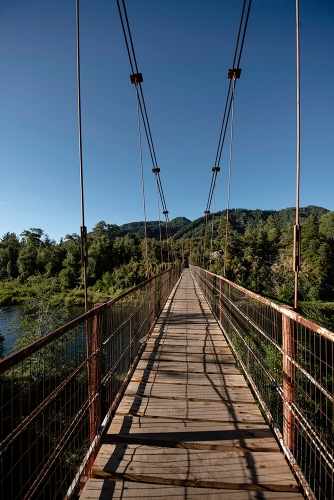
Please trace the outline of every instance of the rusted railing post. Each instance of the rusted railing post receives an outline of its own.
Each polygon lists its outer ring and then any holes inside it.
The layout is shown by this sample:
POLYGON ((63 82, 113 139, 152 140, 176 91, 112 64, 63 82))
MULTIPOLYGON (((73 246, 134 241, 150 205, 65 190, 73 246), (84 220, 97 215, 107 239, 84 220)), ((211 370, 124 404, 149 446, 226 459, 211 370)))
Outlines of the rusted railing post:
POLYGON ((223 304, 222 297, 222 281, 220 277, 219 282, 219 312, 220 324, 222 325, 223 318, 222 305, 223 304))
MULTIPOLYGON (((132 339, 132 320, 130 317, 129 326, 129 344, 130 348, 129 349, 130 361, 130 365, 132 365, 133 359, 132 339)), ((130 302, 131 306, 131 311, 133 307, 133 297, 131 294, 130 302)))
MULTIPOLYGON (((94 315, 92 326, 91 349, 91 364, 89 381, 90 393, 92 400, 89 413, 90 419, 90 444, 92 444, 101 425, 101 396, 100 392, 101 384, 102 358, 102 325, 103 315, 98 313, 94 315)), ((99 446, 97 446, 88 463, 87 470, 87 475, 90 476, 90 472, 95 459, 99 450, 99 446)), ((94 308, 98 308, 101 304, 94 304, 94 308)))
POLYGON ((294 328, 292 320, 288 316, 283 313, 282 316, 282 337, 283 359, 283 393, 284 397, 283 402, 283 441, 290 450, 294 449, 295 432, 294 417, 291 408, 291 404, 293 404, 295 399, 295 367, 290 358, 294 359, 295 350, 294 341, 294 328))

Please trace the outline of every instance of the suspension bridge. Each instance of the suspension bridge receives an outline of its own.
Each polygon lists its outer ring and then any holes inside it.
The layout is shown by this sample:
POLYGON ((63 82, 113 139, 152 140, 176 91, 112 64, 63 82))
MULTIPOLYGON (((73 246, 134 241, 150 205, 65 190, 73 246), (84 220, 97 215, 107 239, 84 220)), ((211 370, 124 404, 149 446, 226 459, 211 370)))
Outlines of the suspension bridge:
POLYGON ((1 498, 76 498, 80 491, 82 499, 131 498, 303 498, 333 498, 333 383, 334 335, 297 314, 199 267, 190 266, 190 270, 173 267, 105 304, 98 305, 80 317, 0 361, 1 383, 1 498))
POLYGON ((303 498, 333 498, 333 373, 334 335, 297 314, 199 267, 190 266, 190 270, 173 266, 162 274, 153 277, 115 299, 95 307, 80 317, 0 361, 1 383, 1 498, 76 498, 80 492, 83 499, 108 498, 303 498))
MULTIPOLYGON (((333 384, 334 334, 297 314, 298 276, 300 262, 299 193, 299 158, 297 162, 296 221, 294 235, 295 308, 280 306, 192 263, 189 269, 175 264, 173 257, 164 272, 151 277, 147 267, 147 280, 116 298, 89 310, 87 294, 88 247, 84 208, 81 126, 79 26, 79 4, 77 0, 78 118, 82 217, 81 234, 82 265, 85 294, 85 314, 0 361, 1 387, 0 395, 1 443, 1 499, 71 499, 149 498, 164 499, 215 498, 258 499, 301 498, 334 499, 333 433, 334 427, 333 384)), ((135 86, 145 226, 146 220, 142 160, 141 127, 147 139, 157 186, 158 197, 166 222, 166 239, 173 249, 169 218, 142 88, 143 77, 139 71, 124 0, 116 0, 131 68, 130 82, 135 86)), ((215 197, 216 183, 228 123, 231 122, 229 179, 231 174, 234 100, 251 3, 244 0, 232 66, 228 71, 229 85, 203 224, 202 243, 205 238, 209 217, 215 197)), ((226 223, 226 246, 228 242, 228 227, 226 223)))

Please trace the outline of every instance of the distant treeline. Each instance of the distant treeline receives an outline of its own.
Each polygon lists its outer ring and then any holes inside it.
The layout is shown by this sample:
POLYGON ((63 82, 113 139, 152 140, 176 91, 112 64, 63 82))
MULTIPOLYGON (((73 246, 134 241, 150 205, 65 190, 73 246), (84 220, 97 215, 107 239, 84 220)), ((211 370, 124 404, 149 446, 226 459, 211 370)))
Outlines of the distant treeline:
MULTIPOLYGON (((229 213, 229 220, 233 226, 239 233, 243 233, 247 226, 255 228, 260 221, 265 222, 270 216, 274 217, 276 223, 278 228, 283 229, 287 228, 293 224, 295 220, 295 208, 288 208, 277 211, 273 210, 265 210, 231 209, 229 213)), ((183 217, 177 217, 171 221, 171 226, 174 239, 197 237, 201 236, 203 225, 203 216, 193 221, 183 217)), ((144 221, 139 222, 132 222, 119 226, 119 236, 124 236, 128 233, 132 233, 140 239, 144 238, 144 221)), ((300 221, 303 222, 312 214, 319 218, 330 211, 321 207, 311 206, 300 208, 300 221)), ((147 237, 159 239, 160 234, 158 221, 149 221, 147 224, 147 237)), ((214 228, 217 232, 220 216, 226 216, 226 210, 219 211, 214 214, 214 228)), ((165 238, 164 222, 160 223, 161 229, 162 237, 165 238)), ((212 213, 209 217, 211 226, 212 213)))
MULTIPOLYGON (((14 283, 26 286, 31 282, 33 284, 36 276, 42 276, 46 278, 56 278, 62 290, 82 289, 81 245, 79 234, 67 235, 57 243, 44 234, 43 230, 38 228, 31 228, 24 231, 18 236, 14 233, 6 233, 0 241, 0 279, 2 283, 0 290, 0 306, 6 306, 21 302, 22 297, 17 288, 12 287, 14 283)), ((110 297, 143 281, 147 275, 146 246, 145 242, 132 234, 118 237, 119 231, 118 226, 100 221, 88 235, 88 284, 94 290, 104 292, 110 297)), ((148 243, 149 263, 149 274, 155 274, 161 270, 161 250, 167 262, 167 247, 162 249, 159 242, 153 239, 148 243)))
MULTIPOLYGON (((212 220, 210 215, 204 240, 201 236, 203 229, 203 217, 192 222, 182 216, 172 220, 173 243, 165 240, 164 225, 156 221, 148 222, 148 264, 146 258, 146 243, 143 237, 143 222, 131 223, 119 227, 100 220, 88 235, 89 251, 88 279, 91 289, 112 296, 139 283, 147 276, 147 266, 151 275, 160 271, 167 264, 162 264, 161 255, 165 263, 172 262, 172 246, 176 253, 177 259, 182 260, 182 244, 184 261, 203 264, 217 274, 223 274, 225 256, 226 212, 215 213, 212 232, 212 220), (159 241, 161 232, 163 240, 159 241)), ((270 211, 235 209, 230 211, 226 260, 226 276, 237 283, 258 293, 289 303, 293 297, 294 276, 292 270, 293 227, 296 212, 292 207, 278 211, 270 211)), ((16 302, 15 295, 5 284, 14 281, 25 285, 36 276, 55 277, 63 291, 82 287, 80 237, 76 234, 67 235, 58 243, 50 239, 40 228, 30 228, 18 236, 14 233, 6 233, 0 241, 0 278, 2 285, 0 292, 0 305, 5 306, 16 302)), ((334 301, 334 213, 320 207, 309 206, 300 210, 302 260, 300 278, 300 299, 307 301, 334 301)))

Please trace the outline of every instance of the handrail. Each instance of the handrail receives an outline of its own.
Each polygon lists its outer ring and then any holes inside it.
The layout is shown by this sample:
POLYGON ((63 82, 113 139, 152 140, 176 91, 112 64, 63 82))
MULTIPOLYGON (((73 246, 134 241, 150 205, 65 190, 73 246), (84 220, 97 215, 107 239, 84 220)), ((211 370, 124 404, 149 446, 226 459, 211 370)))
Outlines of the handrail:
MULTIPOLYGON (((284 314, 293 320, 308 328, 312 329, 329 340, 334 341, 334 333, 331 331, 307 319, 291 309, 288 309, 287 306, 282 306, 273 302, 266 298, 239 285, 221 276, 218 277, 225 282, 244 293, 248 296, 262 303, 267 305, 281 313, 284 314)), ((211 272, 205 269, 206 274, 213 276, 218 276, 211 272)), ((191 267, 197 267, 196 265, 191 267)))
POLYGON ((89 310, 88 312, 81 315, 51 332, 45 335, 39 339, 7 356, 0 360, 0 375, 3 371, 7 370, 28 356, 36 352, 43 347, 47 346, 49 344, 77 326, 83 323, 83 322, 92 318, 114 304, 138 290, 149 284, 153 280, 163 275, 169 271, 164 271, 157 275, 148 279, 116 297, 89 310))

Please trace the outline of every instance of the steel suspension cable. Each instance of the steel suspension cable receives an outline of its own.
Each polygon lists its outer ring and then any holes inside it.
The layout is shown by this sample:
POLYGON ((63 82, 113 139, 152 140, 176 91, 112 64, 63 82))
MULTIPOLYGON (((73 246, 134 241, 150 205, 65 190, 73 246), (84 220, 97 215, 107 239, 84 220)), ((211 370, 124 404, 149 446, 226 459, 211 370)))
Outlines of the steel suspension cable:
POLYGON ((233 138, 234 116, 234 97, 235 83, 235 79, 233 79, 232 92, 232 111, 231 120, 230 143, 229 167, 228 172, 228 195, 227 199, 226 222, 225 246, 224 257, 224 276, 226 279, 227 256, 228 247, 229 229, 228 230, 229 222, 230 198, 230 191, 231 177, 232 167, 233 145, 233 138))
MULTIPOLYGON (((241 17, 240 20, 238 33, 235 50, 232 66, 232 70, 239 70, 241 73, 240 66, 241 58, 244 45, 245 37, 248 25, 250 11, 252 0, 249 0, 246 16, 246 20, 243 19, 246 5, 246 0, 244 0, 241 17), (240 38, 242 25, 243 25, 242 40, 239 48, 240 38), (236 59, 238 59, 236 66, 235 63, 236 59)), ((232 79, 230 79, 223 120, 221 129, 220 138, 218 145, 216 156, 216 161, 215 165, 219 166, 221 157, 226 134, 227 124, 230 115, 231 107, 231 99, 232 83, 232 79)))
MULTIPOLYGON (((226 113, 229 117, 231 103, 230 100, 231 84, 232 82, 230 78, 227 95, 223 117, 222 124, 219 137, 218 144, 215 161, 215 165, 219 165, 224 142, 225 139, 227 123, 225 125, 226 113)), ((235 68, 235 63, 237 56, 242 25, 243 24, 243 20, 246 3, 246 0, 244 0, 241 13, 237 38, 235 48, 233 60, 232 64, 232 68, 235 68)), ((238 59, 238 63, 237 68, 239 68, 241 53, 238 59)), ((251 3, 250 1, 248 12, 248 16, 251 3)), ((245 30, 244 32, 243 40, 244 42, 245 30)), ((247 27, 248 20, 247 18, 246 26, 247 27)), ((242 44, 243 47, 243 41, 242 44)))
POLYGON ((88 309, 87 270, 88 264, 88 253, 87 230, 85 223, 84 196, 83 164, 82 155, 82 137, 81 114, 81 93, 80 50, 80 37, 79 14, 79 0, 76 0, 76 43, 77 77, 77 88, 78 110, 78 131, 79 153, 80 175, 80 187, 81 209, 82 224, 80 230, 81 254, 81 260, 83 271, 84 291, 85 313, 88 309))
POLYGON ((213 246, 214 226, 215 206, 216 202, 216 186, 215 184, 214 190, 213 203, 212 218, 211 233, 210 252, 210 258, 209 265, 211 269, 212 258, 213 246))
POLYGON ((160 251, 161 262, 161 266, 163 263, 163 257, 162 238, 162 233, 160 215, 160 201, 159 196, 158 185, 156 184, 157 201, 158 207, 158 215, 159 233, 160 251))
POLYGON ((299 221, 300 188, 300 55, 299 32, 299 1, 296 0, 296 86, 297 94, 296 98, 297 116, 297 135, 296 140, 297 144, 296 171, 296 222, 294 228, 294 237, 293 260, 293 270, 295 275, 294 286, 294 309, 298 310, 298 277, 300 268, 301 252, 301 245, 300 241, 301 237, 299 221))
MULTIPOLYGON (((125 23, 124 23, 122 11, 118 0, 116 0, 120 17, 122 28, 127 50, 131 68, 133 75, 134 73, 138 74, 139 72, 137 61, 135 53, 133 41, 130 27, 126 8, 124 0, 122 0, 122 5, 125 19, 125 23)), ((143 93, 141 85, 141 82, 138 82, 140 94, 140 100, 139 98, 141 112, 142 116, 148 143, 152 159, 153 166, 157 167, 157 162, 155 152, 151 131, 149 123, 147 111, 143 93)))
MULTIPOLYGON (((240 65, 241 57, 244 45, 245 37, 248 25, 250 11, 252 0, 248 0, 247 14, 245 15, 247 0, 244 0, 243 2, 239 25, 232 66, 228 73, 229 82, 226 99, 222 122, 220 130, 217 149, 215 159, 214 167, 212 167, 212 174, 208 197, 206 207, 205 214, 210 213, 213 198, 216 188, 217 176, 220 169, 220 163, 227 130, 227 128, 231 113, 232 99, 232 88, 233 86, 233 100, 235 90, 236 78, 239 78, 241 73, 240 65), (234 81, 232 85, 232 77, 234 81)), ((203 224, 205 227, 206 221, 206 217, 204 217, 203 224)), ((205 228, 203 228, 203 232, 205 232, 205 228)))
POLYGON ((141 131, 140 122, 139 100, 138 97, 138 89, 137 84, 135 85, 136 91, 136 102, 137 114, 138 134, 139 150, 140 164, 141 180, 142 194, 142 198, 144 217, 144 227, 145 243, 146 253, 147 279, 149 279, 149 267, 148 252, 147 229, 146 205, 145 198, 144 174, 143 168, 142 149, 141 131))
POLYGON ((166 221, 166 234, 172 233, 171 232, 170 224, 166 202, 160 176, 160 169, 158 166, 148 115, 141 83, 143 81, 141 73, 139 73, 130 26, 126 8, 124 0, 122 0, 122 9, 119 0, 116 0, 123 33, 131 69, 132 71, 131 80, 133 84, 135 79, 139 90, 138 98, 140 113, 141 115, 153 167, 152 170, 156 177, 157 187, 161 201, 163 211, 166 221))

